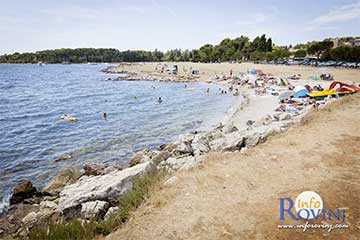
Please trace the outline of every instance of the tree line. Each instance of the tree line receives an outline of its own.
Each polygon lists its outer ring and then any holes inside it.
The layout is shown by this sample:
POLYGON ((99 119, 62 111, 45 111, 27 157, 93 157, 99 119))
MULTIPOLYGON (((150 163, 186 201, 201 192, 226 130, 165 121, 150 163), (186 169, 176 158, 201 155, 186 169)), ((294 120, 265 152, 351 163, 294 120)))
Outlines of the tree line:
MULTIPOLYGON (((0 56, 0 63, 35 63, 39 62, 56 63, 68 62, 73 63, 102 62, 134 62, 169 61, 217 62, 232 61, 258 61, 265 60, 269 61, 289 58, 291 56, 298 58, 304 58, 308 55, 313 55, 319 60, 332 60, 337 61, 360 62, 360 47, 342 46, 333 49, 333 42, 330 38, 322 41, 315 41, 302 44, 298 44, 294 46, 276 46, 273 42, 271 38, 267 38, 265 34, 255 38, 251 41, 248 37, 242 36, 232 39, 226 38, 216 45, 208 44, 203 45, 199 49, 187 50, 175 49, 164 52, 156 50, 152 51, 134 50, 121 51, 111 48, 101 48, 97 49, 93 48, 61 49, 38 51, 34 53, 17 53, 0 56)), ((349 38, 351 41, 355 38, 349 38)))

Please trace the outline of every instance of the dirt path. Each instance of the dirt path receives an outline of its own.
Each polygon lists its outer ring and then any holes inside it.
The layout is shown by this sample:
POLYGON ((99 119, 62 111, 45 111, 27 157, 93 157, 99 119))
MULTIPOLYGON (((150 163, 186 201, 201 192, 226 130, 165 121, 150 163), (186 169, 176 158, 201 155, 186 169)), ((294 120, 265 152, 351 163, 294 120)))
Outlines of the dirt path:
MULTIPOLYGON (((175 185, 163 187, 152 195, 150 199, 136 212, 125 226, 105 239, 175 239, 309 239, 359 239, 360 233, 360 95, 348 97, 334 103, 328 108, 311 113, 304 122, 285 133, 273 137, 266 142, 250 150, 244 154, 236 153, 225 154, 221 153, 212 153, 204 166, 189 172, 176 173, 177 179, 175 185), (346 209, 346 218, 345 223, 349 225, 349 229, 333 230, 330 234, 324 230, 315 230, 304 232, 300 230, 279 230, 276 225, 285 223, 279 220, 279 197, 289 197, 294 200, 299 193, 307 190, 317 192, 323 199, 325 208, 329 209, 342 207, 346 209)), ((287 219, 286 224, 299 223, 287 219)))

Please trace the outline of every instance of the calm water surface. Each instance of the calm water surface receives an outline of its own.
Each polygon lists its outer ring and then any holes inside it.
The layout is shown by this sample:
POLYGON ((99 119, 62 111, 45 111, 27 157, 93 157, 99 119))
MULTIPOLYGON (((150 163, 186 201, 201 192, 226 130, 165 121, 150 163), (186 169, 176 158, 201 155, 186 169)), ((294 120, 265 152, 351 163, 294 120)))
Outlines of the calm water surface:
POLYGON ((109 77, 115 77, 99 71, 106 65, 77 65, 47 65, 41 67, 37 65, 0 65, 0 213, 13 187, 20 179, 31 179, 37 187, 41 187, 63 167, 80 167, 86 162, 107 163, 124 162, 135 152, 144 148, 155 148, 161 144, 176 140, 180 135, 199 128, 207 128, 219 122, 227 111, 238 101, 235 97, 220 94, 217 85, 201 83, 187 84, 189 88, 195 88, 195 91, 186 91, 183 83, 135 82, 119 81, 105 81, 109 77), (76 116, 79 120, 73 123, 58 118, 65 113, 76 116), (160 104, 156 101, 160 96, 164 101, 160 104), (102 112, 109 113, 105 121, 102 112), (69 159, 62 161, 55 161, 64 157, 69 159), (209 86, 210 93, 205 92, 209 86))

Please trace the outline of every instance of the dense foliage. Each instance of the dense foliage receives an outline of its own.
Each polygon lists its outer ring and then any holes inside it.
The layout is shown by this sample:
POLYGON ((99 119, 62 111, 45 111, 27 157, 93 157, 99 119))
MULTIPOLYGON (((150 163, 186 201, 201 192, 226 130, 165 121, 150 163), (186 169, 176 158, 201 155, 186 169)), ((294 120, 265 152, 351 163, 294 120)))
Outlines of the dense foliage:
MULTIPOLYGON (((247 36, 241 36, 234 39, 226 38, 216 45, 208 44, 203 45, 199 49, 187 50, 175 49, 167 51, 164 53, 155 49, 155 51, 130 50, 126 51, 120 51, 116 49, 99 49, 89 48, 67 49, 60 49, 40 51, 33 53, 17 53, 0 56, 0 63, 35 63, 39 62, 56 63, 68 62, 73 63, 100 62, 137 62, 160 61, 182 61, 205 62, 242 61, 256 61, 265 60, 269 61, 274 60, 285 59, 291 56, 298 58, 304 58, 308 55, 314 55, 317 59, 354 62, 359 62, 360 58, 359 47, 345 46, 333 48, 333 39, 326 39, 323 41, 314 41, 303 44, 298 44, 293 47, 289 46, 280 47, 274 45, 271 38, 267 38, 265 34, 257 37, 251 41, 247 36), (289 51, 289 49, 295 49, 295 51, 289 51)), ((342 43, 356 39, 352 37, 338 39, 338 42, 342 43)))
POLYGON ((6 55, 0 56, 0 62, 5 63, 35 63, 39 62, 56 63, 68 62, 75 63, 98 62, 120 62, 124 61, 128 62, 149 61, 159 61, 163 58, 163 54, 156 50, 154 52, 137 50, 139 51, 130 51, 130 50, 121 52, 116 49, 109 49, 80 48, 76 49, 60 49, 40 51, 33 53, 15 53, 10 55, 6 55))

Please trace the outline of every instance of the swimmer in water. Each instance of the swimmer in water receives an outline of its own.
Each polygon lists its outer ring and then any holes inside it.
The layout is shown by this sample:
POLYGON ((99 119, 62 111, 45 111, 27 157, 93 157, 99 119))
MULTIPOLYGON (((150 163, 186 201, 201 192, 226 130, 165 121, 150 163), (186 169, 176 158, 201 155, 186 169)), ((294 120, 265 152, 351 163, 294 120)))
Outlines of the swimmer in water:
POLYGON ((105 111, 103 114, 103 118, 106 119, 107 117, 107 113, 105 111))
POLYGON ((159 97, 158 102, 158 103, 162 103, 162 101, 163 101, 161 97, 159 97))

